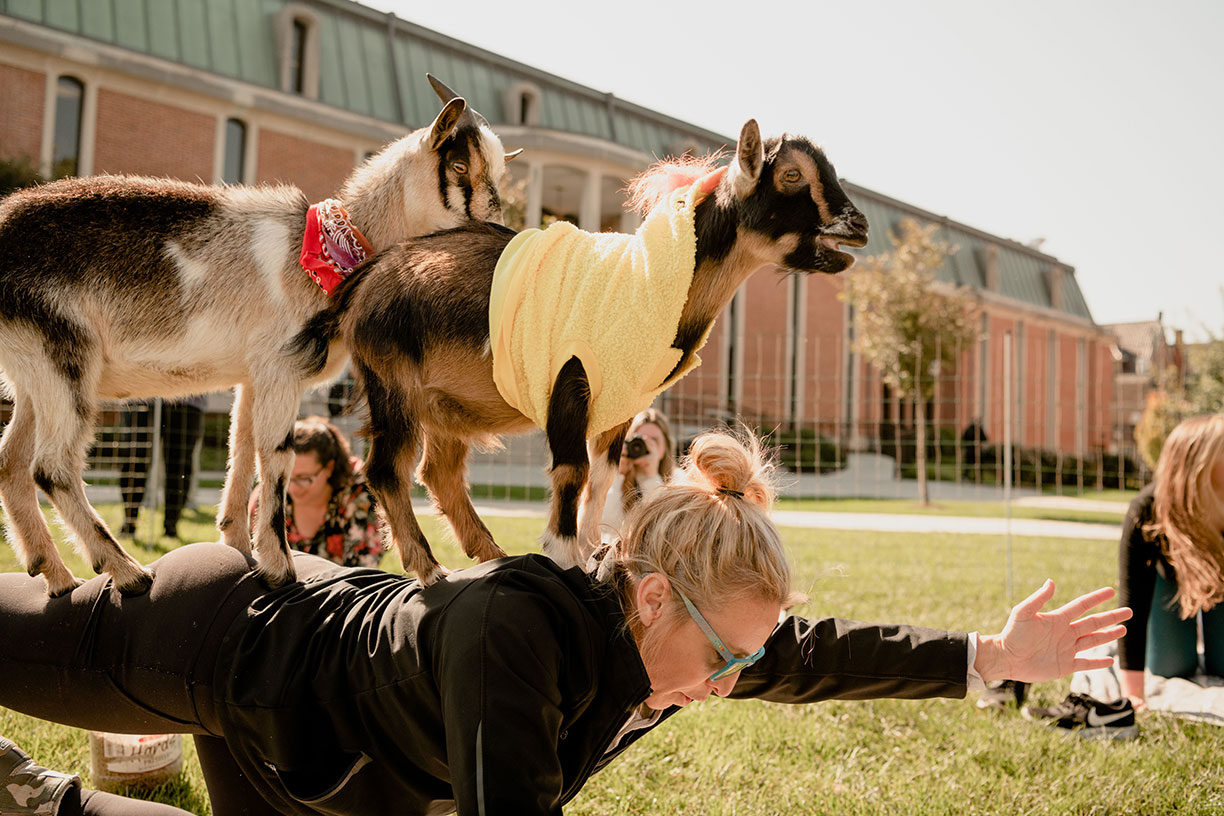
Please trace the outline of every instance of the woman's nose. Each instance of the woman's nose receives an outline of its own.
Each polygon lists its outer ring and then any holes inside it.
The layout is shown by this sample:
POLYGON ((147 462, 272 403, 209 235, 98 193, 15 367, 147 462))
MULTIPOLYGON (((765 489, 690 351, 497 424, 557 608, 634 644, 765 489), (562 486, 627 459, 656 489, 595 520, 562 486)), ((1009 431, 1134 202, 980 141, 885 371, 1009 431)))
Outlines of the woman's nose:
POLYGON ((726 697, 733 688, 738 677, 738 673, 720 679, 716 681, 707 681, 713 693, 720 697, 726 697))

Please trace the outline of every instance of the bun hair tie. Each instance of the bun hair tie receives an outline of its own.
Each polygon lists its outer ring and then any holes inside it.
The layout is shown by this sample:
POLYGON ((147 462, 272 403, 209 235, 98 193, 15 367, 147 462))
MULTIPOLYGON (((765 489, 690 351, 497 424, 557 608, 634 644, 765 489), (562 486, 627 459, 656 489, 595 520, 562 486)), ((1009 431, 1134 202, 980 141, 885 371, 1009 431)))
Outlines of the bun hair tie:
POLYGON ((734 497, 740 499, 744 499, 744 492, 724 486, 717 487, 717 492, 718 492, 726 496, 734 497))

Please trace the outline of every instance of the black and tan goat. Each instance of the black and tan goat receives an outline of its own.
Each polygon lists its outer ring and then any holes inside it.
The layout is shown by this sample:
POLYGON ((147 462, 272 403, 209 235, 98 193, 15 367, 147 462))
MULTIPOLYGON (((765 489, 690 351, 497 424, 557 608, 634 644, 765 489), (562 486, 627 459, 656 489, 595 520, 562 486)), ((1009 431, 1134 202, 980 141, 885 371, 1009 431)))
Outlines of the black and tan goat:
POLYGON ((770 265, 797 272, 839 273, 854 262, 838 245, 865 245, 868 222, 846 195, 824 153, 805 138, 785 136, 763 143, 754 120, 742 129, 733 163, 718 171, 712 161, 697 170, 662 166, 647 171, 634 185, 649 212, 635 236, 593 236, 564 225, 519 234, 493 225, 470 226, 406 242, 388 251, 336 294, 336 329, 348 338, 356 375, 370 406, 367 476, 406 568, 428 582, 443 574, 411 511, 409 492, 413 464, 420 453, 419 476, 469 556, 484 560, 503 554, 471 505, 466 483, 466 459, 470 445, 492 443, 497 435, 527 431, 533 423, 545 428, 552 455, 552 511, 542 542, 544 552, 565 565, 582 564, 597 541, 604 500, 631 416, 700 361, 696 355, 716 318, 752 272, 770 265), (521 276, 507 259, 533 255, 552 259, 552 277, 521 276), (610 257, 622 264, 611 271, 594 265, 610 257))
POLYGON ((10 540, 30 575, 44 574, 51 596, 63 594, 79 583, 59 556, 37 502, 36 485, 48 495, 94 570, 109 573, 123 592, 142 592, 152 578, 120 545, 86 499, 81 478, 86 448, 93 438, 97 400, 184 395, 237 387, 231 425, 229 471, 217 523, 227 544, 249 553, 252 545, 247 507, 257 456, 262 490, 254 544, 261 577, 273 587, 294 579, 284 528, 284 490, 292 458, 292 428, 301 396, 311 383, 336 375, 348 358, 342 341, 319 336, 314 323, 330 307, 327 290, 367 252, 371 255, 404 239, 478 220, 501 220, 498 186, 506 161, 500 141, 464 100, 430 77, 444 106, 434 122, 395 141, 354 171, 335 199, 311 207, 301 190, 287 186, 206 186, 161 179, 109 176, 65 180, 18 192, 0 202, 0 252, 6 272, 0 291, 0 370, 15 407, 0 444, 0 496, 8 513, 10 540))

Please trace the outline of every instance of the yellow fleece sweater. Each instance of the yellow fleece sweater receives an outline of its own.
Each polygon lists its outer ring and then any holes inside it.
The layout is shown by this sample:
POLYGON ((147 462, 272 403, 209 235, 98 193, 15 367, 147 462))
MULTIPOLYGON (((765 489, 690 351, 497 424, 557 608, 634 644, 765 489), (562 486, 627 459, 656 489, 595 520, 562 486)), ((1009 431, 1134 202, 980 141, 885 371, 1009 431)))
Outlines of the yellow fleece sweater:
MULTIPOLYGON (((695 352, 684 367, 668 378, 683 354, 672 346, 694 272, 696 241, 693 213, 698 202, 716 185, 718 172, 679 189, 653 208, 634 235, 586 233, 565 222, 520 233, 505 248, 494 272, 490 301, 490 336, 495 384, 506 402, 545 429, 550 393, 561 368, 572 356, 580 359, 586 372, 592 397, 587 435, 588 439, 632 418, 650 405, 655 396, 701 363, 695 352)), ((702 348, 708 336, 708 328, 694 350, 702 348)))

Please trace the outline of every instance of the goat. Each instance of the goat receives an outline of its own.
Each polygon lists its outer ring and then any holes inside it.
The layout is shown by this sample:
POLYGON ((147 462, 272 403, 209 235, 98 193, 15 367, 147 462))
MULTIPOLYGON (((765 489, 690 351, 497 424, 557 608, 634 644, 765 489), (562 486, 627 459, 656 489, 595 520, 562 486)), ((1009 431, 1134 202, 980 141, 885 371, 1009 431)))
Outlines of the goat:
POLYGON ((283 521, 285 484, 292 459, 292 428, 301 396, 311 384, 337 375, 348 358, 339 338, 323 338, 316 328, 337 278, 362 259, 406 238, 502 215, 498 188, 507 156, 485 120, 445 85, 429 77, 444 107, 432 123, 391 143, 355 170, 334 199, 311 208, 302 191, 290 186, 208 186, 163 179, 117 176, 68 179, 17 192, 0 202, 0 241, 7 271, 0 295, 0 380, 14 399, 13 415, 0 441, 0 495, 10 519, 10 541, 30 575, 42 574, 53 597, 79 585, 56 550, 37 501, 36 484, 47 494, 96 573, 108 573, 124 594, 145 592, 152 575, 122 549, 87 499, 81 477, 100 399, 170 397, 236 387, 230 432, 228 472, 217 524, 226 543, 250 554, 251 534, 247 507, 258 453, 260 504, 255 534, 256 572, 271 587, 294 580, 283 521), (313 254, 303 249, 313 234, 313 254))
POLYGON ((495 445, 497 435, 524 432, 534 423, 545 429, 552 456, 550 518, 541 543, 545 553, 564 565, 583 564, 597 542, 602 509, 631 417, 700 361, 696 354, 715 320, 744 281, 758 268, 773 265, 798 272, 839 273, 855 261, 838 245, 865 246, 868 224, 847 196, 823 151, 803 137, 785 136, 763 143, 754 119, 743 126, 732 165, 716 171, 714 160, 684 169, 662 164, 647 171, 632 185, 647 215, 636 236, 587 235, 566 224, 519 234, 494 225, 472 225, 405 242, 381 255, 360 277, 341 286, 334 305, 335 330, 348 338, 356 378, 369 406, 367 478, 406 569, 428 584, 443 574, 413 514, 408 496, 413 463, 420 452, 419 476, 468 556, 483 560, 504 555, 471 505, 466 483, 466 459, 470 444, 495 445), (648 267, 648 279, 637 292, 639 305, 667 288, 673 308, 670 318, 650 331, 656 347, 648 357, 637 345, 621 347, 620 360, 595 359, 579 335, 587 328, 619 324, 634 345, 646 332, 641 316, 610 291, 595 311, 576 309, 558 316, 563 324, 542 359, 535 360, 538 393, 526 398, 505 382, 525 373, 504 359, 512 343, 504 332, 524 314, 502 314, 496 304, 513 288, 532 289, 530 281, 505 282, 499 260, 518 254, 513 242, 547 238, 555 231, 594 242, 588 247, 555 242, 540 253, 563 253, 563 278, 536 286, 538 311, 571 309, 557 305, 565 290, 603 278, 586 264, 597 257, 642 253, 641 236, 670 229, 670 211, 689 207, 688 237, 678 236, 676 270, 648 267), (599 404, 613 377, 632 378, 637 402, 609 411, 599 404))

